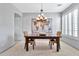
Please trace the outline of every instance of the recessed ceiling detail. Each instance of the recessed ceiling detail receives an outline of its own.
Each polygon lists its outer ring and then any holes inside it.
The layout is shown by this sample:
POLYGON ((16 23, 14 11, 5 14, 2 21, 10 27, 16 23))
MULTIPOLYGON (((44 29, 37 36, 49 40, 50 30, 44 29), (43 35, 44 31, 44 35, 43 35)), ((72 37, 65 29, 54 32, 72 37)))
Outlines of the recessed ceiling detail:
MULTIPOLYGON (((12 4, 22 12, 25 13, 32 13, 30 12, 35 13, 41 12, 40 11, 41 7, 41 3, 14 3, 12 4)), ((61 12, 69 6, 72 4, 70 3, 61 3, 63 4, 59 3, 60 4, 56 3, 42 3, 43 7, 43 11, 46 12, 61 12)))

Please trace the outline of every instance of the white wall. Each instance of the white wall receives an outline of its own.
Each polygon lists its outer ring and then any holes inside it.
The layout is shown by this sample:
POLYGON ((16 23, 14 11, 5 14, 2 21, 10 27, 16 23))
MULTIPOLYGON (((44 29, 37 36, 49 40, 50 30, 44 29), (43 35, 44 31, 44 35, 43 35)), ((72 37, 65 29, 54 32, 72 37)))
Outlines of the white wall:
POLYGON ((13 45, 14 43, 15 45, 14 34, 14 14, 16 13, 20 15, 21 15, 21 12, 16 9, 13 5, 6 3, 8 4, 4 3, 6 4, 2 3, 0 3, 0 52, 1 52, 7 49, 13 45))
MULTIPOLYGON (((47 15, 48 18, 52 18, 52 27, 53 31, 52 29, 53 34, 56 34, 56 31, 60 31, 61 30, 60 27, 61 27, 60 23, 61 17, 60 19, 60 14, 58 13, 44 13, 46 17, 47 15)), ((23 31, 28 31, 31 35, 31 22, 32 18, 34 18, 38 15, 40 14, 38 13, 24 13, 23 16, 23 22, 22 20, 23 24, 23 31)))

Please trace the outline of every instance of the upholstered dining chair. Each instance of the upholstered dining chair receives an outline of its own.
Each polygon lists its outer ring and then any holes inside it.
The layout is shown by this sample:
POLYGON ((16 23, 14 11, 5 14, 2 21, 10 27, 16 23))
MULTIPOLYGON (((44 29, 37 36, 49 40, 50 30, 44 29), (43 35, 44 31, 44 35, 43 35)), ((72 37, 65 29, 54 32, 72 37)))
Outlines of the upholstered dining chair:
MULTIPOLYGON (((35 40, 31 39, 29 39, 29 43, 33 46, 33 50, 34 50, 35 42, 35 40)), ((28 32, 25 31, 24 34, 24 36, 28 36, 28 32)), ((26 44, 26 40, 25 38, 25 45, 26 44)), ((24 47, 25 50, 26 46, 26 45, 24 47)))
MULTIPOLYGON (((52 49, 52 44, 53 46, 55 42, 56 44, 56 40, 55 39, 53 40, 49 40, 50 49, 52 49)), ((56 34, 56 36, 61 37, 61 32, 59 30, 56 34)))

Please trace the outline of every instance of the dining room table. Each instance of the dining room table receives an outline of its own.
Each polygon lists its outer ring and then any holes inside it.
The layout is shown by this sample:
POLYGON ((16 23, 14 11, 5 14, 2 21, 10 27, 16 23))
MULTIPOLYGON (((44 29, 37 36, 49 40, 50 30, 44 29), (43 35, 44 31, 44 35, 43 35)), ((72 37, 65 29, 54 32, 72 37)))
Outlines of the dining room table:
POLYGON ((25 38, 26 43, 25 41, 25 47, 26 51, 29 51, 29 39, 34 40, 40 39, 44 39, 55 40, 56 42, 56 51, 59 52, 60 46, 60 37, 56 36, 36 36, 31 35, 27 36, 24 36, 25 38))

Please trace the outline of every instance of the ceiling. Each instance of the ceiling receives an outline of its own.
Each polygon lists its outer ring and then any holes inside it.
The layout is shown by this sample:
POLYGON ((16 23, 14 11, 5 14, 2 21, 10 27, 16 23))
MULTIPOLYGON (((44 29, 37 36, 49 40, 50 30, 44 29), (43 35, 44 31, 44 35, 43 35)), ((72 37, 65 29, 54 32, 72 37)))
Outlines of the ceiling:
POLYGON ((61 12, 69 6, 72 4, 70 3, 60 3, 62 4, 58 3, 60 4, 56 3, 11 3, 22 12, 25 13, 36 13, 40 12, 41 6, 44 12, 61 12))

